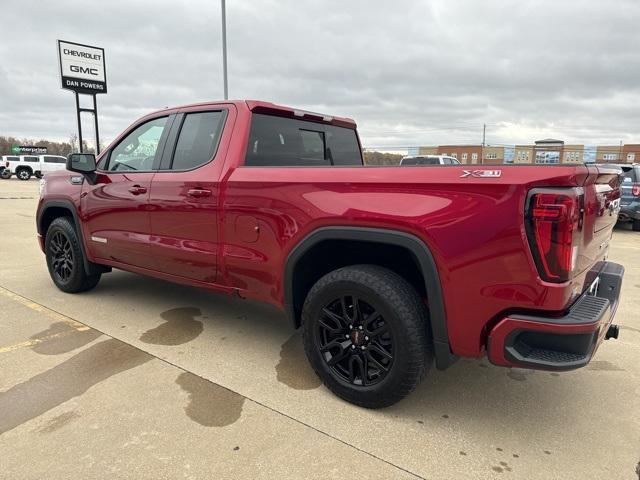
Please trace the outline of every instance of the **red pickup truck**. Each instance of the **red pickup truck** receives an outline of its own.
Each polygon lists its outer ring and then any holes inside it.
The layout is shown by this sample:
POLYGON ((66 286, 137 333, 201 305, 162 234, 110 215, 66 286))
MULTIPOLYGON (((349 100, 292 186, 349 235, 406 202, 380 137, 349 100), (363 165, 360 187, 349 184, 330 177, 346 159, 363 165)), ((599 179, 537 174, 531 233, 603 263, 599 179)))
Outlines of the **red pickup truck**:
POLYGON ((225 101, 185 106, 152 113, 134 123, 100 155, 70 154, 65 172, 50 173, 42 183, 37 215, 37 230, 53 283, 64 292, 81 292, 95 287, 102 274, 116 268, 273 304, 285 311, 293 327, 302 327, 305 351, 316 373, 333 392, 350 402, 370 408, 392 405, 413 390, 433 363, 442 370, 460 357, 486 357, 496 365, 560 371, 586 366, 603 339, 617 337, 618 327, 612 323, 620 292, 624 268, 605 259, 620 205, 619 169, 600 166, 455 165, 378 167, 364 165, 355 122, 350 119, 302 111, 261 101, 225 101))

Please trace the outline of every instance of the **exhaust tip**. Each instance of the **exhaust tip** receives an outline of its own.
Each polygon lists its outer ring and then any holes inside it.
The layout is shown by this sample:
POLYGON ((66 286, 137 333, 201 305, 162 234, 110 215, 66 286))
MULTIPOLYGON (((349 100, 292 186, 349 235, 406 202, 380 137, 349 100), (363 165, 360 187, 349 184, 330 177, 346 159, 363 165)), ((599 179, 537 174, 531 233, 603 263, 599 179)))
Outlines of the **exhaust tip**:
POLYGON ((612 339, 618 339, 619 333, 619 326, 615 324, 611 324, 613 325, 610 325, 605 336, 605 340, 612 339))

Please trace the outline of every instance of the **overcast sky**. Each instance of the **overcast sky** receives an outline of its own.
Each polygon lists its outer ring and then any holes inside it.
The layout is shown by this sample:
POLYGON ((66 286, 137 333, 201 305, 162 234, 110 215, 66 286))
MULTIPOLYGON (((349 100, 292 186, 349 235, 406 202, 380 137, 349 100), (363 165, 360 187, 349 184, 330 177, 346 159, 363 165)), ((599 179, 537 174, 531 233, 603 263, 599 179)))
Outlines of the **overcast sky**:
MULTIPOLYGON (((483 122, 487 124, 487 142, 497 144, 529 143, 543 137, 556 137, 572 143, 640 143, 640 2, 633 0, 600 1, 446 0, 414 1, 328 0, 227 0, 229 97, 261 99, 335 115, 349 116, 357 120, 364 146, 404 147, 414 145, 481 142, 483 122)), ((2 0, 0 34, 0 135, 36 138, 65 139, 76 129, 73 92, 61 90, 57 67, 56 38, 105 47, 109 94, 98 96, 101 137, 108 141, 144 113, 169 106, 223 98, 219 1, 67 1, 2 0)), ((91 133, 91 116, 85 117, 86 137, 91 133)))

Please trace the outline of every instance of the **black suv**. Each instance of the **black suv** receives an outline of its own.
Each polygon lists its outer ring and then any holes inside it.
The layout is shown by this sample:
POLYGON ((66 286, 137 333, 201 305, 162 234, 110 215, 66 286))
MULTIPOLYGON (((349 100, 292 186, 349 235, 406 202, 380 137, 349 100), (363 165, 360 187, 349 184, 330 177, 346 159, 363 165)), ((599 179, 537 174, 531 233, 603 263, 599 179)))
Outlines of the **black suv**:
POLYGON ((621 208, 618 221, 622 222, 632 222, 633 231, 640 231, 640 164, 627 165, 619 165, 623 170, 623 178, 621 184, 621 208))

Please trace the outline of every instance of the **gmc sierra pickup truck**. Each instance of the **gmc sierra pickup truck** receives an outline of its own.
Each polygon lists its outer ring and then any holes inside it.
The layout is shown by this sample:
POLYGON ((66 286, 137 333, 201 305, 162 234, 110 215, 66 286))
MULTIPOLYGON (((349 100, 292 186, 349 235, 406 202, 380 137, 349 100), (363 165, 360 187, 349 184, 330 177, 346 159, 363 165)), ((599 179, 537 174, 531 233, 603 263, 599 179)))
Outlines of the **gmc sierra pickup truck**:
POLYGON ((285 312, 294 328, 301 327, 307 359, 328 388, 347 401, 370 408, 392 405, 413 390, 432 365, 444 370, 459 357, 486 357, 496 365, 560 371, 586 366, 603 340, 617 336, 618 330, 612 323, 620 293, 624 267, 605 260, 620 206, 620 169, 600 166, 455 165, 384 167, 365 166, 355 123, 350 119, 308 112, 260 101, 224 101, 167 109, 143 117, 128 128, 97 159, 91 154, 70 154, 66 171, 50 173, 42 182, 37 214, 37 232, 52 280, 60 290, 75 294, 96 287, 102 274, 115 268, 273 304, 285 312))

